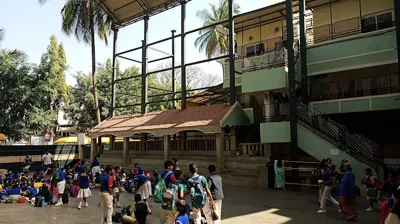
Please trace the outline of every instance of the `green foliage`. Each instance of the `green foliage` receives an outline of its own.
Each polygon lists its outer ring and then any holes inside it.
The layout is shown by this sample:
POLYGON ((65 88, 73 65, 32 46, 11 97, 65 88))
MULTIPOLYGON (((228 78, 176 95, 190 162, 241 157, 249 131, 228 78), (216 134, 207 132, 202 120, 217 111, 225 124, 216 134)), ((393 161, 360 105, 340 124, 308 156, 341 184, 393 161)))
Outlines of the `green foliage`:
POLYGON ((16 141, 27 138, 31 135, 41 135, 55 127, 57 119, 57 112, 62 102, 67 103, 68 94, 65 79, 66 62, 65 53, 62 45, 58 45, 56 38, 52 36, 46 53, 42 55, 41 63, 37 66, 28 63, 26 55, 17 50, 6 50, 4 49, 0 51, 0 103, 2 106, 0 109, 0 130, 11 139, 16 141))
MULTIPOLYGON (((206 56, 209 58, 217 54, 225 52, 228 48, 228 37, 225 35, 217 31, 217 26, 215 26, 199 31, 199 36, 195 42, 195 46, 199 48, 199 52, 205 52, 206 56)), ((228 0, 220 0, 218 6, 210 3, 210 9, 204 9, 197 12, 197 16, 203 21, 203 26, 207 26, 212 24, 226 20, 229 18, 228 0)), ((240 11, 240 6, 234 3, 234 14, 238 14, 240 11)))

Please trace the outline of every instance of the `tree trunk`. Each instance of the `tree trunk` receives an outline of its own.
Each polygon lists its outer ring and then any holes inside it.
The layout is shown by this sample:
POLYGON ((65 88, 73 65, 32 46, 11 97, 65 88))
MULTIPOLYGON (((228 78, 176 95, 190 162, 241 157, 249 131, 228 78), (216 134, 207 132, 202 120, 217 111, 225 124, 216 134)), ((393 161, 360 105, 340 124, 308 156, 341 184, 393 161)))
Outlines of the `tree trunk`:
POLYGON ((96 119, 98 124, 101 122, 100 111, 99 107, 97 90, 96 73, 96 58, 95 41, 94 12, 94 8, 93 10, 94 4, 94 0, 90 0, 90 23, 91 41, 91 45, 92 69, 92 73, 93 93, 94 99, 96 114, 96 119))

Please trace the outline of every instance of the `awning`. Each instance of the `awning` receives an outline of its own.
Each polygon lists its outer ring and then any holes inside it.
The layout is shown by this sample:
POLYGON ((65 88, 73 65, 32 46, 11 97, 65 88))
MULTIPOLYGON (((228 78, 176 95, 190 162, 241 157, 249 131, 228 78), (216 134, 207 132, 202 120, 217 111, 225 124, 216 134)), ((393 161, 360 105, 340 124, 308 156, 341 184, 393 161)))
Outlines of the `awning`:
POLYGON ((200 131, 204 133, 221 133, 221 127, 225 127, 227 125, 245 125, 250 123, 248 117, 238 102, 233 105, 219 104, 206 106, 190 107, 183 110, 173 110, 143 114, 145 115, 137 114, 127 115, 110 118, 104 121, 89 132, 89 137, 93 138, 112 135, 118 137, 130 137, 136 134, 147 133, 159 136, 166 135, 172 135, 182 131, 200 131))
POLYGON ((101 7, 108 13, 112 16, 116 28, 120 28, 132 24, 141 20, 146 16, 152 16, 160 13, 170 9, 179 5, 182 0, 95 0, 97 4, 101 7))

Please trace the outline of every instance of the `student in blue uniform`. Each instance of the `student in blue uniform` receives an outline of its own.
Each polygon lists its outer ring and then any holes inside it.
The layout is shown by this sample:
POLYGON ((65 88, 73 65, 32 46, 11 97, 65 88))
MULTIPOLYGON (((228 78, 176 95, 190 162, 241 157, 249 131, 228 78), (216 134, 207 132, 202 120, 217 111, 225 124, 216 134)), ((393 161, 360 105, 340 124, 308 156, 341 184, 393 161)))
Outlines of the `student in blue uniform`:
POLYGON ((188 207, 185 201, 186 200, 178 200, 175 205, 176 205, 176 208, 179 213, 175 220, 175 224, 189 224, 189 221, 187 213, 188 211, 187 212, 188 207))
POLYGON ((85 207, 88 207, 87 198, 91 196, 91 192, 89 188, 89 178, 87 174, 87 169, 86 167, 82 169, 82 172, 79 178, 79 185, 80 189, 77 198, 80 199, 80 203, 79 204, 78 209, 81 209, 82 207, 82 203, 85 203, 85 207))
POLYGON ((105 169, 105 173, 102 178, 101 180, 100 195, 100 212, 101 216, 100 219, 100 223, 104 223, 105 218, 106 220, 106 224, 112 224, 113 204, 113 187, 114 179, 113 181, 114 170, 112 166, 111 165, 107 165, 105 169))

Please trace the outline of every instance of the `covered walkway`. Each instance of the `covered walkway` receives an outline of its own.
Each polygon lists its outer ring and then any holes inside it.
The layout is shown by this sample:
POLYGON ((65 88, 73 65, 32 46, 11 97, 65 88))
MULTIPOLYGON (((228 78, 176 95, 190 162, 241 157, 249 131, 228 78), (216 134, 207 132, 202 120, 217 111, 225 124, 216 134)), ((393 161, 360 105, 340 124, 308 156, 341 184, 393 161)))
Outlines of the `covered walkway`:
POLYGON ((97 146, 102 144, 96 140, 105 135, 111 137, 110 146, 110 150, 123 150, 123 166, 129 165, 129 151, 163 151, 163 160, 171 159, 171 151, 207 151, 210 153, 215 152, 217 164, 220 168, 224 168, 224 156, 225 152, 235 154, 237 149, 235 130, 235 126, 240 125, 246 125, 250 124, 250 120, 238 102, 233 105, 222 104, 194 107, 190 107, 183 110, 173 110, 149 113, 143 115, 136 114, 112 117, 104 121, 89 132, 89 136, 91 139, 91 158, 100 151, 97 146), (123 142, 116 142, 115 138, 123 138, 123 142))

